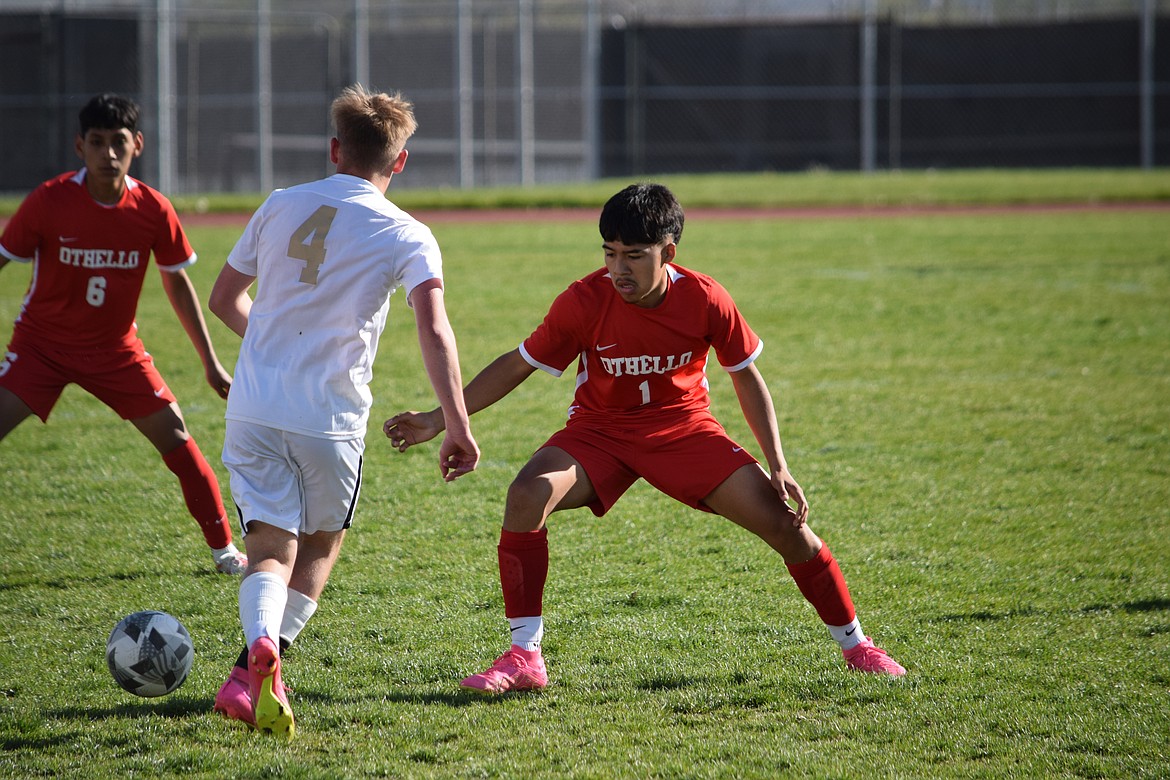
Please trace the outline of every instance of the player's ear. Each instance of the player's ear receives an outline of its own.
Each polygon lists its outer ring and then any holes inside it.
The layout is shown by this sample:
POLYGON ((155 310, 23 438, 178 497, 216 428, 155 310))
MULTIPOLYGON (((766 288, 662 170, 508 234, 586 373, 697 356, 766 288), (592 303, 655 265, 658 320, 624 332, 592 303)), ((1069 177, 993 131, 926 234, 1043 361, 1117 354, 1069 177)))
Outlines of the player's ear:
POLYGON ((392 172, 396 174, 401 173, 405 166, 409 152, 405 149, 402 149, 398 155, 392 167, 392 172))
POLYGON ((338 137, 332 137, 330 141, 330 162, 336 166, 339 162, 339 155, 340 143, 338 137))
POLYGON ((677 245, 672 237, 665 243, 662 250, 662 257, 663 263, 668 263, 673 262, 677 252, 677 245))
POLYGON ((134 141, 134 148, 133 157, 137 157, 141 155, 144 149, 144 137, 142 132, 139 131, 134 134, 133 143, 134 141))
POLYGON ((84 160, 84 139, 81 134, 77 134, 75 138, 75 152, 80 159, 84 160))

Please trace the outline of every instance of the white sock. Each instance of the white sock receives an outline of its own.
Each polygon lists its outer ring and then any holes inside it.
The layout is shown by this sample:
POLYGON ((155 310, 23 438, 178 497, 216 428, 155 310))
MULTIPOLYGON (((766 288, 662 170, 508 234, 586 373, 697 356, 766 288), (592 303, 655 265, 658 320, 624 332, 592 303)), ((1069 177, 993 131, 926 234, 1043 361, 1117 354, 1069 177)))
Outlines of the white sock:
POLYGON ((250 647, 259 637, 268 636, 275 643, 279 644, 279 633, 287 599, 288 589, 286 584, 280 576, 272 572, 261 571, 250 574, 242 580, 239 591, 239 614, 247 646, 250 647))
POLYGON ((856 617, 850 624, 843 626, 827 626, 832 636, 839 644, 843 651, 849 650, 860 644, 865 640, 865 636, 861 629, 859 621, 856 617))
POLYGON ((512 640, 512 644, 518 646, 527 651, 539 650, 543 633, 543 621, 542 616, 532 616, 517 618, 509 618, 512 640))
POLYGON ((279 632, 281 641, 286 646, 292 644, 316 610, 318 606, 317 602, 297 590, 289 588, 287 592, 287 599, 279 632))

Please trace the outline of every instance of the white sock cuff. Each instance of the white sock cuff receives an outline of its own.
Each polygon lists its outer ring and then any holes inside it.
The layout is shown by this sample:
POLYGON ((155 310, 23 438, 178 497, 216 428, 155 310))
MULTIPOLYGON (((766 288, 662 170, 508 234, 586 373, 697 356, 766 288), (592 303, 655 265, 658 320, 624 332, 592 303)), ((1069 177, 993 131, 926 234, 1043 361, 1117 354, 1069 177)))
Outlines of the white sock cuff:
POLYGON ((511 643, 531 652, 540 648, 544 630, 542 616, 528 616, 530 617, 508 618, 511 630, 511 643))
POLYGON ((287 592, 287 598, 280 630, 280 639, 287 644, 291 645, 295 640, 317 609, 318 603, 304 594, 294 589, 289 588, 287 592))
POLYGON ((829 631, 833 637, 838 643, 843 651, 852 649, 863 642, 866 638, 861 628, 859 620, 855 617, 853 621, 849 624, 844 626, 828 626, 829 631))
POLYGON ((239 594, 239 615, 248 648, 261 636, 269 636, 275 643, 279 643, 279 632, 287 598, 288 588, 281 576, 271 572, 257 571, 244 578, 240 585, 239 594))

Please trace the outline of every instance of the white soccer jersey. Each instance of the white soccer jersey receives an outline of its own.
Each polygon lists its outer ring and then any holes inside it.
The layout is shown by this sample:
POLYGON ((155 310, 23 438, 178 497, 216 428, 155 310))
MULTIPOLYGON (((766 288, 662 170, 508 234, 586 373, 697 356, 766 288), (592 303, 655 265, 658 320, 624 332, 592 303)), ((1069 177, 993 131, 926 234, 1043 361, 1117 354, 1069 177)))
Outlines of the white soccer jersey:
POLYGON ((239 272, 257 277, 256 289, 227 404, 227 418, 325 438, 337 439, 364 436, 372 400, 368 387, 378 343, 387 319, 390 295, 400 286, 407 294, 420 283, 442 277, 441 254, 430 230, 386 199, 370 182, 355 176, 337 174, 325 179, 273 192, 254 215, 226 261, 239 272))

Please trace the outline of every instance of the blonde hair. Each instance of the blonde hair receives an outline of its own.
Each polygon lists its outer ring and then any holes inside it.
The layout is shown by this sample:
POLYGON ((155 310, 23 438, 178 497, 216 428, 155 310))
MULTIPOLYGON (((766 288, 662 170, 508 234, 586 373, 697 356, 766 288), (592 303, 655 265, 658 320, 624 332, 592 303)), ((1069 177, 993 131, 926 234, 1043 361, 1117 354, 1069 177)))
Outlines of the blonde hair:
POLYGON ((331 113, 338 140, 348 163, 354 167, 371 173, 381 171, 394 162, 417 127, 412 105, 398 93, 371 93, 358 83, 344 89, 332 104, 331 113))

